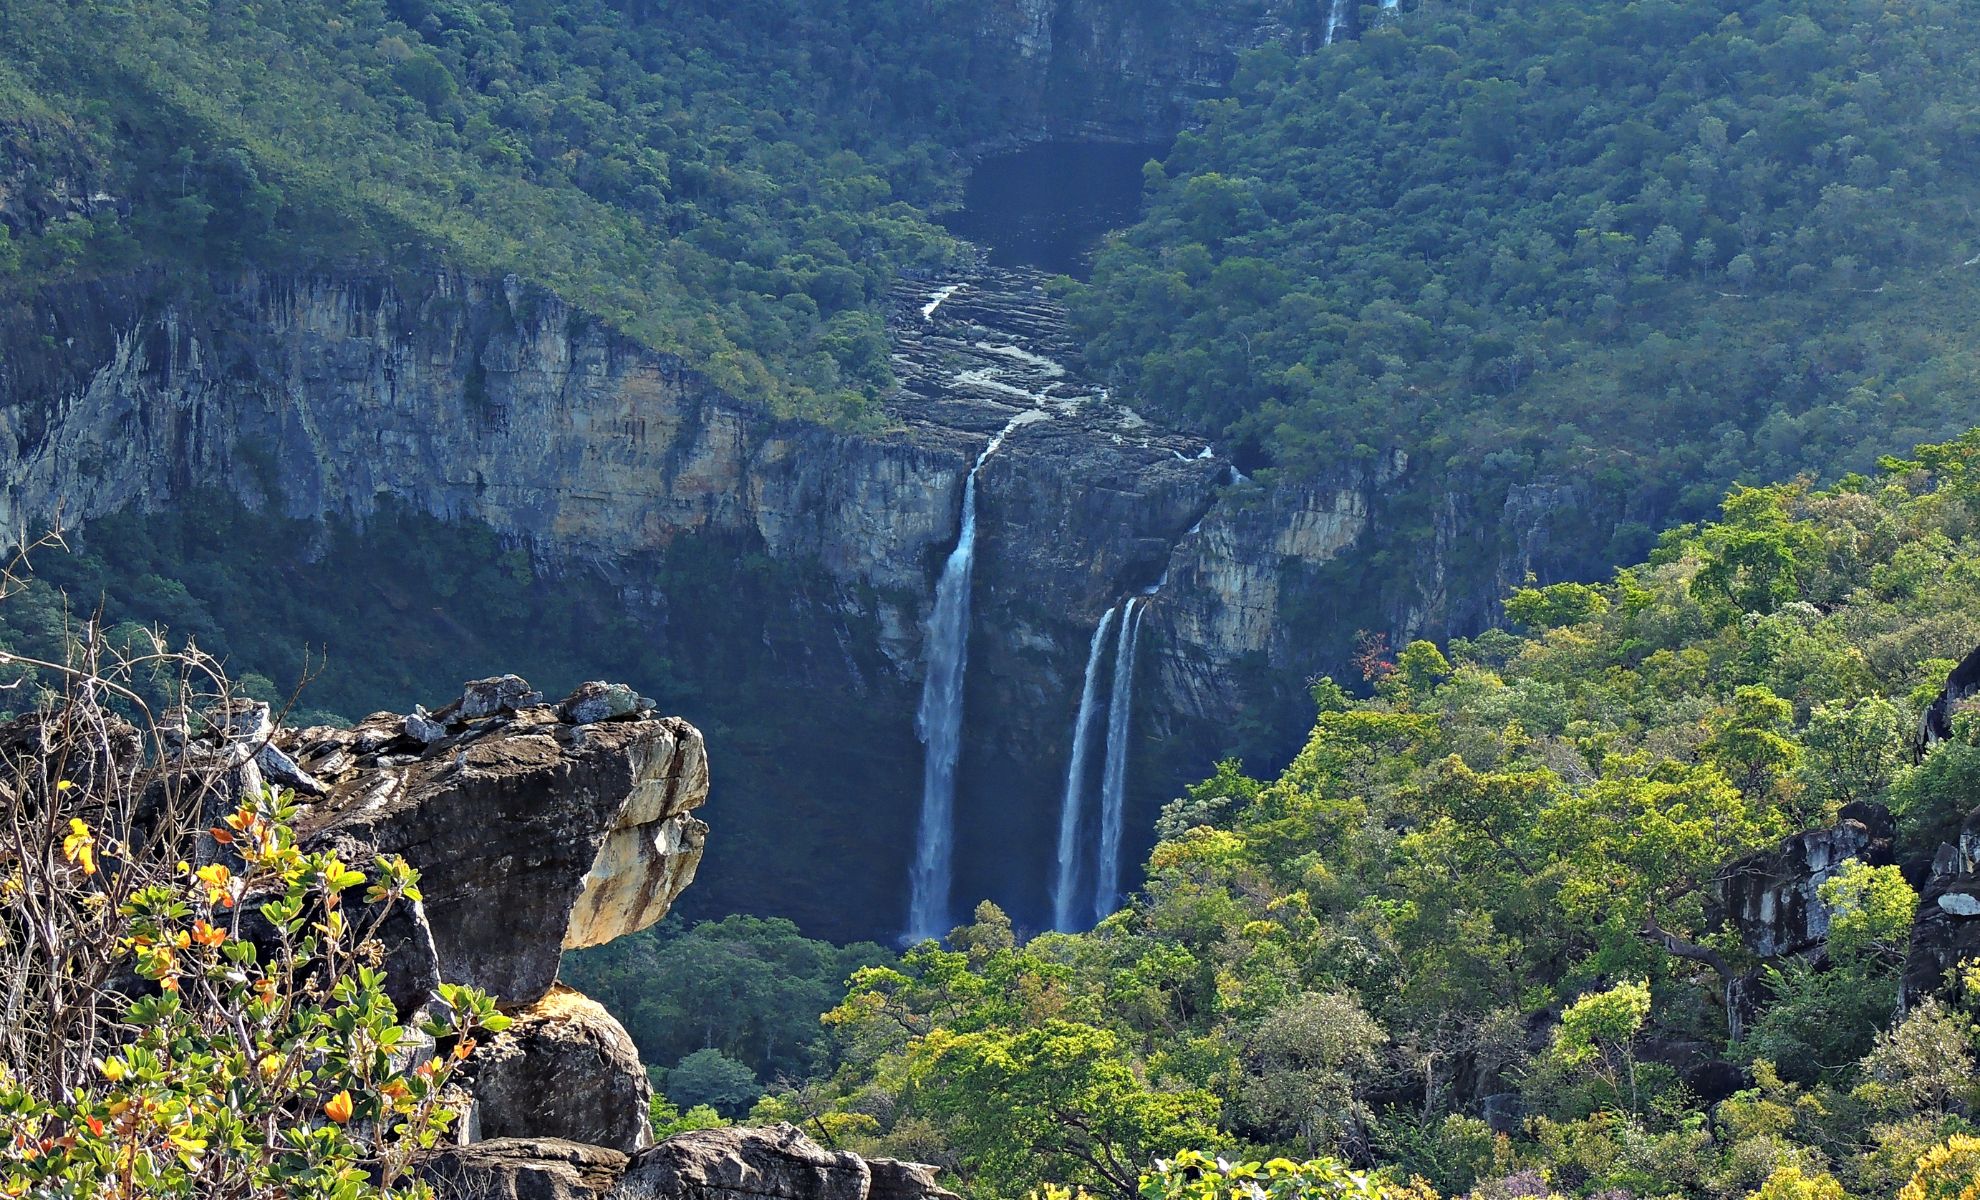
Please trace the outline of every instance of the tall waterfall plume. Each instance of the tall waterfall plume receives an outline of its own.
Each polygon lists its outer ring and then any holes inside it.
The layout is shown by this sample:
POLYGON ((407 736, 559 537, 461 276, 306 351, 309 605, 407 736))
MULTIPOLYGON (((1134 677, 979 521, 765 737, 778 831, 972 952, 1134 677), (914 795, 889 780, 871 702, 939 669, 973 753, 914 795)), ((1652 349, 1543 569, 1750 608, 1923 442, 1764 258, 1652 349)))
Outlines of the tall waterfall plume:
POLYGON ((1079 855, 1078 834, 1087 789, 1093 728, 1099 705, 1100 669, 1109 631, 1118 608, 1109 608, 1098 624, 1091 641, 1073 734, 1070 759, 1062 803, 1057 846, 1057 871, 1052 896, 1054 930, 1072 932, 1077 895, 1079 855))
POLYGON ((908 941, 938 938, 947 932, 953 860, 953 819, 957 768, 960 756, 968 646, 971 581, 976 539, 976 500, 978 472, 1017 427, 1046 415, 1031 409, 1012 419, 990 442, 974 462, 964 483, 959 539, 939 579, 925 640, 926 675, 916 721, 917 734, 925 745, 923 797, 915 858, 911 871, 908 941))
POLYGON ((1102 780, 1101 821, 1093 915, 1096 923, 1114 910, 1119 897, 1133 685, 1134 664, 1141 622, 1147 604, 1143 597, 1135 597, 1126 602, 1117 641, 1108 716, 1107 747, 1102 780))
POLYGON ((1329 46, 1333 45, 1339 32, 1345 24, 1348 0, 1332 0, 1326 25, 1324 45, 1329 46))

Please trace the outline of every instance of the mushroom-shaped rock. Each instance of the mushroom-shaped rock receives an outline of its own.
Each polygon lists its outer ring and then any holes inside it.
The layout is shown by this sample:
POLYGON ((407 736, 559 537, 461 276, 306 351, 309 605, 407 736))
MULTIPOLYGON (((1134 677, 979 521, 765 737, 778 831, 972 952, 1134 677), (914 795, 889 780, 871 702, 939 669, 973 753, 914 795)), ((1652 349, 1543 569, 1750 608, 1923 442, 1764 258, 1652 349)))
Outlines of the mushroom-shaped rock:
POLYGON ((475 1128, 482 1139, 521 1137, 565 1139, 630 1153, 648 1143, 650 1086, 636 1048, 627 1032, 600 1004, 560 984, 540 1000, 511 1014, 515 1022, 478 1052, 470 1065, 475 1128))
POLYGON ((277 741, 328 789, 299 822, 306 843, 353 843, 375 854, 400 854, 420 871, 425 911, 443 979, 483 987, 508 1006, 532 1004, 550 991, 564 948, 598 944, 657 922, 694 875, 707 828, 690 814, 707 797, 708 775, 701 734, 683 720, 648 716, 583 726, 566 723, 548 706, 536 705, 476 725, 431 746, 404 736, 404 717, 388 714, 341 736, 277 735, 277 741))

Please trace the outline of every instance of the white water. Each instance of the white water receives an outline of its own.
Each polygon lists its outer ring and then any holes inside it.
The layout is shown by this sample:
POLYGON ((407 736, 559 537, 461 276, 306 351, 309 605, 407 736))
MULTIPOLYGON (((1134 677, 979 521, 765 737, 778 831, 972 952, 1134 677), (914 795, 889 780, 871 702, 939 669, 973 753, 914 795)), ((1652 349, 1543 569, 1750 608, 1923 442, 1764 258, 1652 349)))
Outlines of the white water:
POLYGON ((1131 715, 1134 661, 1144 604, 1138 596, 1127 602, 1118 634, 1109 706, 1106 755, 1103 769, 1101 825, 1093 911, 1096 924, 1114 911, 1118 901, 1131 715))
POLYGON ((927 295, 929 302, 921 309, 921 316, 924 321, 931 320, 935 312, 947 301, 960 291, 963 285, 959 284, 949 284, 927 295))
POLYGON ((1348 0, 1332 0, 1326 28, 1324 45, 1331 46, 1335 42, 1338 31, 1345 22, 1346 7, 1348 0))
POLYGON ((1074 723, 1071 754, 1062 804, 1057 847, 1057 874, 1052 892, 1054 930, 1072 932, 1078 879, 1078 831, 1088 780, 1093 728, 1098 707, 1100 667, 1109 631, 1118 609, 1110 608, 1102 617, 1091 640, 1078 711, 1074 723))
POLYGON ((964 683, 967 664, 971 580, 976 538, 976 482, 981 468, 1016 428, 1046 415, 1031 409, 1013 418, 991 441, 974 462, 965 480, 959 537, 939 579, 926 637, 926 674, 916 722, 917 732, 925 747, 923 799, 910 887, 909 942, 940 937, 947 932, 953 852, 953 813, 963 718, 964 683))

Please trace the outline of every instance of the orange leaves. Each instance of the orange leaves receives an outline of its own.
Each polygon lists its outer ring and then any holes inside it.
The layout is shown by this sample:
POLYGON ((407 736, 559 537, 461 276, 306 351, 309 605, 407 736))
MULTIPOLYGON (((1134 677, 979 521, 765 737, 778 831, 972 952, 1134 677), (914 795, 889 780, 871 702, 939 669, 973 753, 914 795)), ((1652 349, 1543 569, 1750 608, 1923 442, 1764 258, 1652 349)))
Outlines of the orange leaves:
POLYGON ((203 920, 199 920, 194 923, 190 938, 193 943, 207 947, 216 947, 225 943, 228 935, 225 930, 216 927, 203 920))
POLYGON ((232 872, 223 864, 214 863, 200 868, 195 873, 196 880, 204 888, 208 904, 219 904, 232 908, 234 901, 232 872))
POLYGON ((341 1090, 324 1105, 324 1113, 332 1121, 340 1125, 348 1122, 353 1114, 353 1099, 348 1090, 341 1090))

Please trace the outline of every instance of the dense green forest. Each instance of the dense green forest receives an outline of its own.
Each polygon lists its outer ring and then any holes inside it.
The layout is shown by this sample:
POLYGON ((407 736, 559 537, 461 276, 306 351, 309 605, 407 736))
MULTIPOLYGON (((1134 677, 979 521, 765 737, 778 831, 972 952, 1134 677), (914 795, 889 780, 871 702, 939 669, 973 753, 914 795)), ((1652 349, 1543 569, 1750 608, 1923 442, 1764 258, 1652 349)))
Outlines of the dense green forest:
MULTIPOLYGON (((1973 135, 1980 116, 1980 10, 1953 2, 1654 0, 1618 4, 1528 0, 1457 4, 1428 1, 1376 15, 1358 41, 1298 57, 1272 46, 1246 58, 1230 97, 1205 104, 1164 163, 1147 170, 1149 212, 1102 251, 1091 284, 1071 294, 1095 358, 1140 401, 1171 419, 1226 433, 1245 457, 1298 476, 1371 459, 1399 444, 1483 494, 1548 472, 1588 478, 1618 511, 1706 513, 1725 484, 1868 466, 1865 429, 1884 447, 1947 437, 1971 424, 1974 370, 1966 334, 1980 280, 1971 196, 1980 176, 1973 135)), ((1651 529, 1640 528, 1624 555, 1646 551, 1651 529)))
POLYGON ((454 265, 477 271, 522 273, 652 345, 683 353, 735 393, 832 420, 862 420, 891 381, 875 303, 901 269, 950 261, 959 250, 923 213, 955 190, 962 164, 941 149, 991 129, 995 106, 968 104, 973 73, 961 4, 738 3, 581 0, 314 0, 270 5, 228 0, 12 0, 0 10, 0 126, 22 171, 13 222, 25 235, 0 255, 15 288, 157 263, 256 269, 454 265), (87 212, 49 200, 80 188, 101 190, 87 212), (37 204, 56 219, 29 221, 37 204))
POLYGON ((970 1196, 1019 1196, 1048 1183, 1131 1197, 1136 1164, 1190 1145, 1246 1156, 1333 1155, 1424 1180, 1444 1195, 1824 1198, 1893 1196, 1933 1145, 1975 1131, 1980 973, 1892 1018, 1917 895, 1904 873, 1951 836, 1976 802, 1980 723, 1913 761, 1912 731, 1956 660, 1980 645, 1980 430, 1827 489, 1800 483, 1734 491, 1714 522, 1670 530, 1650 558, 1603 583, 1519 590, 1506 603, 1513 630, 1365 655, 1367 698, 1321 680, 1313 736, 1283 776, 1254 780, 1234 761, 1166 809, 1143 891, 1090 934, 1025 937, 989 904, 947 940, 856 974, 845 1000, 826 1015, 833 1069, 758 1106, 858 1148, 950 1164, 970 1196), (1899 823, 1900 866, 1849 865, 1821 889, 1834 921, 1819 961, 1774 964, 1755 1017, 1731 1038, 1726 978, 1696 953, 1707 947, 1736 975, 1764 965, 1709 913, 1715 872, 1856 802, 1888 805, 1899 823), (1685 1082, 1714 1059, 1739 1069, 1731 1094, 1708 1104, 1685 1082))

